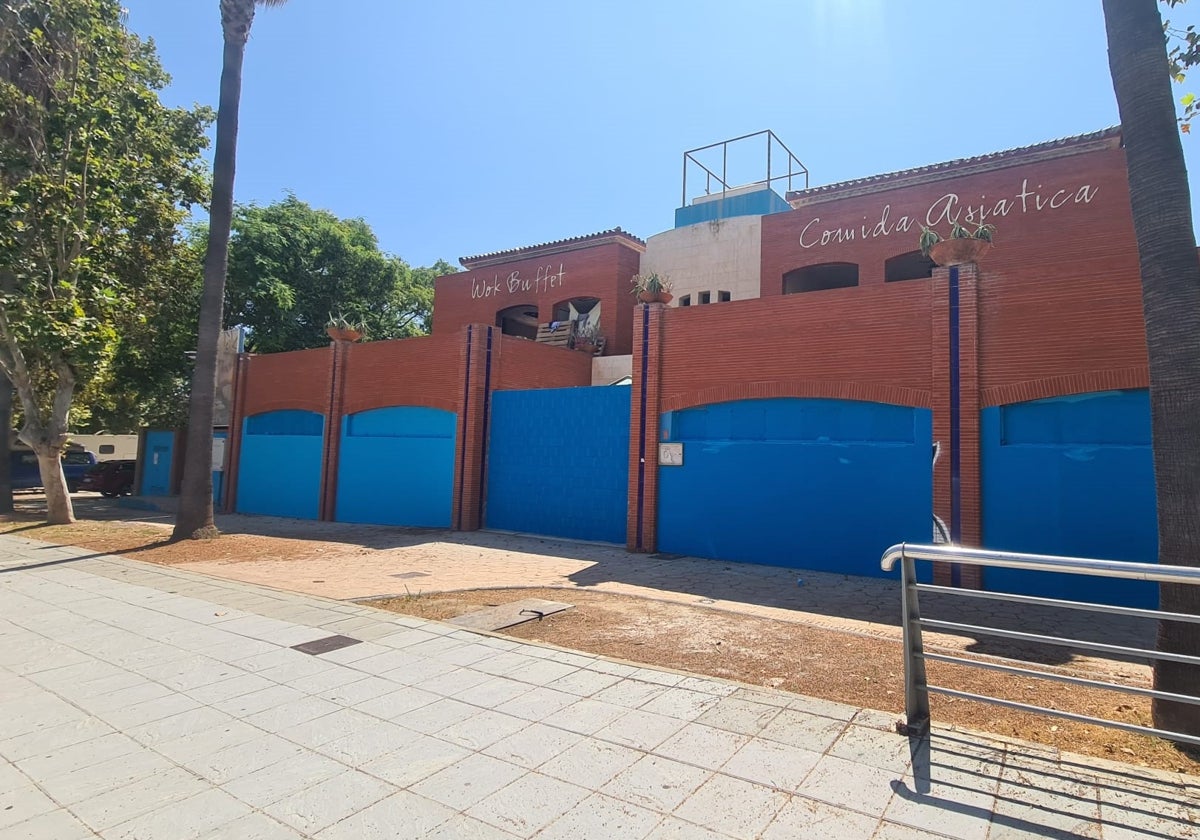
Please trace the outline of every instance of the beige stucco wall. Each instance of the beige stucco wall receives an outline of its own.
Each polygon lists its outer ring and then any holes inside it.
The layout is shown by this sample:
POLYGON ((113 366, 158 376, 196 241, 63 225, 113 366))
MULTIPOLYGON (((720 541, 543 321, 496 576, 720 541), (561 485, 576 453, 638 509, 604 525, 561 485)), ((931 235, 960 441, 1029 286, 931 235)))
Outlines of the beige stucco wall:
POLYGON ((616 356, 602 356, 594 357, 592 361, 591 382, 593 386, 609 385, 624 376, 630 376, 632 372, 632 355, 618 355, 616 356))
POLYGON ((664 232, 648 238, 646 250, 641 259, 641 273, 657 272, 661 276, 668 276, 672 282, 673 306, 678 306, 681 296, 690 295, 695 305, 697 292, 710 291, 712 303, 718 302, 718 291, 729 291, 733 301, 760 297, 761 216, 743 216, 700 223, 664 232))

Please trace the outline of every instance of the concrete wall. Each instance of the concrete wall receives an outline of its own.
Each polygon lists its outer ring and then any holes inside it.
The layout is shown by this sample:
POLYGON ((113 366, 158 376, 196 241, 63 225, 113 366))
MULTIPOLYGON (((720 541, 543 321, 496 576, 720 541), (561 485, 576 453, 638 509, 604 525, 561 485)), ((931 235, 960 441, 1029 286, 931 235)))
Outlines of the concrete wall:
POLYGON ((632 355, 593 357, 591 371, 591 386, 607 386, 623 377, 632 375, 632 355))
POLYGON ((733 300, 756 298, 760 293, 761 233, 763 220, 757 216, 744 216, 704 222, 663 232, 648 239, 646 251, 641 258, 642 274, 656 272, 672 281, 673 306, 680 306, 682 297, 690 295, 693 304, 697 302, 696 294, 703 291, 711 292, 711 301, 717 303, 719 291, 729 291, 733 300))

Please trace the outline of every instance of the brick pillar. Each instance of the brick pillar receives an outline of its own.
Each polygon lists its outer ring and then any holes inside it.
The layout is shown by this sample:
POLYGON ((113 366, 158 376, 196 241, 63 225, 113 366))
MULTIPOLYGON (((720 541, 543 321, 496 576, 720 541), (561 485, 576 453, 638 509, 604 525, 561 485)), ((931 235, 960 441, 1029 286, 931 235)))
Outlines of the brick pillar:
POLYGON ((231 411, 226 453, 225 488, 223 511, 230 514, 236 511, 236 496, 238 471, 240 463, 240 453, 242 444, 245 398, 248 384, 250 356, 241 352, 236 359, 234 374, 234 397, 231 411))
POLYGON ((483 513, 487 428, 490 417, 490 392, 496 384, 492 363, 499 349, 500 331, 492 325, 471 324, 464 329, 459 375, 460 379, 456 459, 451 522, 455 530, 477 530, 483 526, 483 513))
POLYGON ((627 550, 634 552, 652 553, 657 550, 657 495, 660 398, 661 352, 667 308, 665 304, 639 304, 634 310, 632 375, 630 454, 627 529, 627 550))
MULTIPOLYGON (((981 541, 980 470, 980 411, 978 269, 974 263, 958 266, 958 411, 959 418, 957 464, 959 477, 958 486, 959 535, 954 534, 954 486, 951 474, 955 459, 952 438, 952 370, 953 366, 951 328, 951 268, 936 268, 933 275, 933 294, 931 322, 933 437, 941 446, 941 455, 934 471, 934 511, 963 546, 979 546, 981 541)), ((981 576, 979 567, 960 566, 956 573, 949 564, 935 564, 934 581, 941 585, 957 585, 967 588, 981 588, 981 576)))
POLYGON ((344 409, 346 370, 351 361, 354 345, 347 341, 332 341, 330 345, 329 400, 325 421, 322 464, 321 495, 319 507, 319 518, 324 521, 333 521, 336 516, 336 505, 338 462, 340 449, 341 423, 344 409))

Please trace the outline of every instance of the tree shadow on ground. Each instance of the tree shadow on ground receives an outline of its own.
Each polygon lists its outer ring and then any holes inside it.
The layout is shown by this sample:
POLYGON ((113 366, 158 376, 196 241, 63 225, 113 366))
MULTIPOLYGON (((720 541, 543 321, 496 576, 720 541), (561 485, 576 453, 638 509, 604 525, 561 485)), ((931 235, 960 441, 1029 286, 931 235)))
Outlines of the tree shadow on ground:
MULTIPOLYGON (((491 531, 452 531, 446 529, 369 525, 232 514, 215 517, 223 533, 336 543, 379 552, 443 543, 477 549, 515 552, 577 561, 581 567, 567 576, 572 585, 591 588, 614 584, 652 591, 664 591, 693 596, 695 604, 720 608, 725 601, 800 612, 832 620, 847 619, 896 629, 901 617, 898 573, 877 578, 666 554, 633 554, 622 546, 491 531)), ((967 624, 1135 647, 1153 647, 1153 622, 1120 616, 1102 617, 1054 608, 962 599, 940 593, 921 593, 922 616, 967 624)), ((1071 648, 1002 639, 979 632, 960 634, 969 653, 1010 658, 1043 665, 1056 665, 1071 662, 1079 652, 1071 648)), ((149 503, 139 498, 123 503, 85 493, 75 496, 78 518, 105 521, 120 520, 165 526, 174 520, 173 510, 139 510, 124 505, 149 503)), ((166 540, 115 553, 134 554, 164 544, 166 540)), ((170 508, 176 500, 155 498, 152 503, 170 508)), ((27 514, 40 497, 32 497, 23 506, 27 514)))

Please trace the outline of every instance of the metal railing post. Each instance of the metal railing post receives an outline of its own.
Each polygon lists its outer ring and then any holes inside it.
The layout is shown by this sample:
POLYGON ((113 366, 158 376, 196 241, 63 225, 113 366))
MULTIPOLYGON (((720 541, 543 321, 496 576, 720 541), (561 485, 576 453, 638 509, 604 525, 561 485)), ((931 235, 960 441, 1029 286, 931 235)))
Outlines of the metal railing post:
POLYGON ((891 546, 881 557, 881 569, 892 572, 898 562, 901 567, 902 620, 906 722, 896 727, 902 734, 921 737, 930 729, 929 693, 933 692, 964 700, 980 702, 1200 746, 1200 735, 1162 729, 964 691, 943 685, 928 684, 925 661, 929 659, 1008 674, 1027 680, 1045 680, 1122 692, 1156 700, 1200 706, 1200 695, 1177 693, 1120 682, 1088 679, 1058 669, 1032 670, 1012 664, 1011 660, 990 661, 988 654, 978 654, 983 659, 923 651, 922 628, 969 637, 988 636, 1136 659, 1179 662, 1200 666, 1200 657, 1168 650, 1150 649, 921 617, 917 594, 922 590, 947 597, 993 600, 1003 602, 1187 623, 1200 626, 1200 614, 979 590, 971 590, 916 582, 916 561, 942 561, 966 565, 1200 586, 1200 567, 1030 554, 1017 552, 966 548, 954 545, 899 544, 891 546))
POLYGON ((928 731, 930 720, 929 696, 924 655, 920 612, 917 587, 915 560, 902 552, 901 557, 904 666, 906 727, 905 735, 920 736, 928 731))

